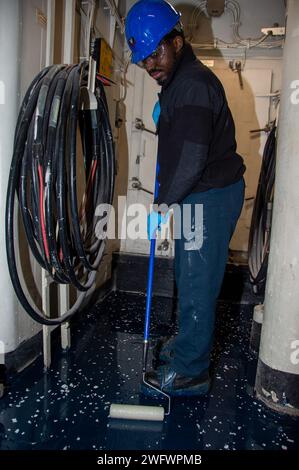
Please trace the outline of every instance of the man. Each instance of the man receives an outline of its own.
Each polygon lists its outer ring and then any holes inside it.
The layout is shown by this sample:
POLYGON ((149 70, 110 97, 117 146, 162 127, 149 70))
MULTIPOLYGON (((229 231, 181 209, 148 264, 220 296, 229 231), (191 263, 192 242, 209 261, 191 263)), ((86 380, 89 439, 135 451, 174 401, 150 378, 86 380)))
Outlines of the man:
MULTIPOLYGON (((180 14, 168 3, 163 0, 142 0, 133 5, 126 18, 126 37, 132 53, 132 62, 142 66, 162 88, 159 95, 160 111, 158 126, 159 193, 154 202, 158 205, 178 203, 182 209, 187 204, 191 205, 193 226, 198 223, 195 218, 195 207, 201 204, 203 208, 202 226, 193 229, 203 231, 203 244, 190 243, 193 234, 185 234, 175 241, 175 271, 179 300, 178 333, 173 341, 166 343, 159 356, 167 363, 146 374, 146 382, 171 395, 201 395, 208 392, 210 385, 209 369, 214 327, 216 303, 223 279, 228 253, 229 243, 241 211, 244 197, 244 184, 243 175, 245 168, 242 158, 236 153, 235 128, 222 85, 214 74, 196 58, 190 45, 186 43, 180 21, 180 14)), ((157 214, 152 213, 149 221, 157 221, 155 228, 159 228, 157 214)), ((149 395, 153 389, 149 387, 143 387, 143 392, 149 395)))

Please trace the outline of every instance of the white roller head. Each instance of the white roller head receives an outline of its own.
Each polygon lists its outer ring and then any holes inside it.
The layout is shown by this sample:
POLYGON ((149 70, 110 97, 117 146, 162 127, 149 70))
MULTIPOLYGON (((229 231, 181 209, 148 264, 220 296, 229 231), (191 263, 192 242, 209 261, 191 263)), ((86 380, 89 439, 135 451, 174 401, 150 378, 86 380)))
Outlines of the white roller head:
POLYGON ((164 408, 159 406, 151 406, 133 405, 111 404, 110 409, 109 417, 113 418, 122 419, 142 420, 155 421, 164 421, 164 408))

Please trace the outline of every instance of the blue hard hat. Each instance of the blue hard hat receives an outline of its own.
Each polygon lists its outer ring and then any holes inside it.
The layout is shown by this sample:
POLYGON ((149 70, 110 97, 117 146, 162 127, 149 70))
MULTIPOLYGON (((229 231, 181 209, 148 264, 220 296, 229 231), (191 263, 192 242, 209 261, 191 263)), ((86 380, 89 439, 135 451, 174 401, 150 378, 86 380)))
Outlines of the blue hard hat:
POLYGON ((174 7, 164 0, 140 0, 130 9, 126 18, 125 27, 125 32, 127 41, 132 53, 132 62, 136 63, 148 57, 158 46, 163 37, 171 31, 180 20, 180 13, 175 10, 174 7))

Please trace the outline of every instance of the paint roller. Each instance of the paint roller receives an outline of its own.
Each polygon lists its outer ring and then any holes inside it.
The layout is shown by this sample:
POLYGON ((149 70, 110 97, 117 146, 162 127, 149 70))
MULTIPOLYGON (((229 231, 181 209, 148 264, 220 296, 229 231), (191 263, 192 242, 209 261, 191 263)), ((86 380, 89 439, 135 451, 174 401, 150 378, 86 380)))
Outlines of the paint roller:
MULTIPOLYGON (((146 300, 146 306, 144 330, 143 351, 142 359, 143 365, 143 369, 142 379, 143 383, 168 399, 168 408, 166 413, 163 406, 151 406, 120 404, 111 404, 110 408, 109 417, 120 419, 125 419, 157 421, 163 421, 165 416, 170 415, 170 396, 161 390, 146 382, 145 377, 149 344, 150 316, 151 311, 152 289, 153 285, 154 263, 155 256, 156 238, 151 238, 149 263, 146 300)), ((156 170, 155 189, 154 196, 157 198, 159 186, 157 177, 159 171, 158 158, 157 161, 156 170)))
POLYGON ((151 421, 163 421, 164 417, 164 408, 160 406, 151 406, 119 404, 111 404, 110 409, 109 418, 126 419, 133 419, 151 421))

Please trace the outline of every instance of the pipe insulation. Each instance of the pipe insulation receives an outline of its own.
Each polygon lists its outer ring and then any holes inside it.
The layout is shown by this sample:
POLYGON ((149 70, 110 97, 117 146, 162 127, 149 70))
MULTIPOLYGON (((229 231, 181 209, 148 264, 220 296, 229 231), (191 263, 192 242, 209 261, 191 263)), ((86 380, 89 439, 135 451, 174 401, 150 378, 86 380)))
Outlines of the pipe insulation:
POLYGON ((1 192, 0 199, 0 209, 2 216, 2 222, 0 234, 0 262, 2 267, 1 272, 1 291, 6 294, 2 296, 1 300, 0 321, 0 365, 5 359, 5 354, 15 350, 18 345, 18 320, 17 316, 11 314, 17 310, 17 301, 10 278, 6 261, 5 236, 5 232, 3 228, 4 223, 5 203, 6 205, 5 197, 10 166, 10 157, 13 146, 14 129, 18 114, 19 107, 20 77, 20 69, 21 65, 19 59, 20 55, 21 41, 20 25, 21 17, 21 3, 17 0, 11 0, 10 2, 0 1, 0 61, 1 65, 0 82, 0 162, 1 162, 0 177, 1 192))
POLYGON ((271 231, 271 243, 264 306, 265 304, 255 388, 258 396, 267 406, 283 413, 299 416, 299 323, 298 319, 299 303, 299 244, 298 240, 299 220, 299 158, 299 106, 298 91, 299 61, 294 59, 298 54, 299 1, 295 0, 288 0, 286 42, 282 65, 283 75, 277 139, 277 152, 275 182, 275 195, 273 207, 273 217, 271 231))
POLYGON ((35 77, 24 98, 17 122, 14 140, 14 147, 7 192, 6 213, 6 243, 7 257, 10 275, 17 297, 28 314, 37 322, 48 325, 60 324, 68 320, 79 308, 87 292, 94 283, 98 268, 103 255, 105 233, 96 234, 95 208, 100 204, 112 204, 115 168, 113 140, 104 88, 100 81, 96 80, 93 100, 96 100, 96 106, 86 106, 86 99, 88 76, 88 62, 83 62, 78 65, 54 65, 43 70, 35 77), (21 284, 17 266, 14 238, 14 222, 15 200, 17 198, 29 247, 34 258, 56 283, 73 285, 79 292, 76 303, 59 318, 49 318, 31 304, 21 284), (82 157, 83 177, 84 190, 80 200, 77 179, 80 153, 82 157), (78 147, 78 135, 81 140, 81 152, 78 147))

